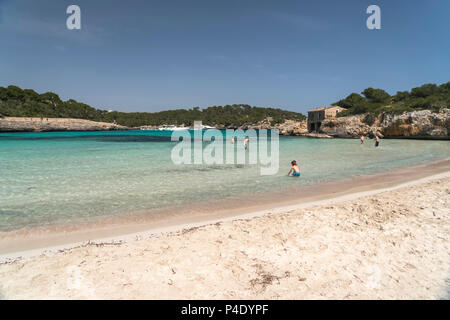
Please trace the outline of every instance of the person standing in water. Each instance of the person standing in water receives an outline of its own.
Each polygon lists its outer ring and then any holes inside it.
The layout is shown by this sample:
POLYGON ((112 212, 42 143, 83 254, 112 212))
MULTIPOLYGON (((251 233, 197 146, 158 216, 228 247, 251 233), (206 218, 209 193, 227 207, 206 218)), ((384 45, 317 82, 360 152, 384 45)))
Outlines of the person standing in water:
POLYGON ((295 159, 291 162, 291 166, 292 166, 288 174, 288 176, 297 177, 301 176, 300 175, 300 171, 295 159))
POLYGON ((245 150, 247 150, 249 141, 250 140, 249 137, 246 137, 244 141, 244 146, 245 150))
POLYGON ((364 135, 361 135, 360 139, 361 141, 361 145, 365 144, 364 143, 364 138, 365 140, 364 135))
POLYGON ((235 143, 235 139, 234 135, 231 139, 231 143, 234 144, 235 143))
POLYGON ((379 145, 379 139, 377 135, 375 135, 375 147, 378 147, 379 145))

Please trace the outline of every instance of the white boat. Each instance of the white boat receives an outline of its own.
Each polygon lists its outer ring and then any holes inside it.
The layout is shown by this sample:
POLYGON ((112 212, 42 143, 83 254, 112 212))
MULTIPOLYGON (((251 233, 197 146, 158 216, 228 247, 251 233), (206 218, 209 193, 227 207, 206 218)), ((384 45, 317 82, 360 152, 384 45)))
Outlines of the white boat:
POLYGON ((186 130, 189 128, 183 127, 178 127, 174 125, 164 125, 158 128, 161 131, 177 131, 186 130))
POLYGON ((194 130, 205 130, 212 129, 216 129, 216 128, 211 126, 205 125, 201 125, 201 128, 200 126, 196 126, 195 125, 194 130))
POLYGON ((217 129, 214 127, 206 125, 202 125, 202 130, 213 129, 217 129))

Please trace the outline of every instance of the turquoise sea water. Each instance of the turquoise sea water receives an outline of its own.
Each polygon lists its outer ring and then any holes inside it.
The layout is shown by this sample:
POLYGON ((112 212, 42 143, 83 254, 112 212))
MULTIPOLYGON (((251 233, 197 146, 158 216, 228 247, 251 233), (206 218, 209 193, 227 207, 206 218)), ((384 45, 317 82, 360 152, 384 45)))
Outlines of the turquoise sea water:
MULTIPOLYGON (((450 157, 450 143, 446 141, 396 140, 382 139, 380 148, 375 148, 371 139, 362 147, 357 139, 312 139, 280 136, 280 168, 278 174, 271 176, 261 176, 258 165, 174 165, 171 160, 171 150, 178 143, 170 141, 170 132, 152 131, 126 131, 122 132, 64 132, 42 133, 0 133, 0 231, 11 231, 26 227, 67 224, 139 212, 150 212, 154 209, 261 193, 285 188, 293 183, 300 185, 314 184, 371 173, 380 172, 450 157), (294 158, 299 163, 302 174, 300 179, 285 177, 294 158)), ((243 147, 236 143, 236 148, 243 147)))

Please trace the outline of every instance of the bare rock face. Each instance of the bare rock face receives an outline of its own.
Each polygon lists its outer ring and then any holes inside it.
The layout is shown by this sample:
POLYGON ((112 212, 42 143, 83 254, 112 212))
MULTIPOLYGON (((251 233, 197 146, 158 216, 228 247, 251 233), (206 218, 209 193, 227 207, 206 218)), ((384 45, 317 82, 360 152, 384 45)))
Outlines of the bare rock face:
POLYGON ((373 115, 367 114, 358 115, 328 119, 322 122, 321 131, 326 134, 336 137, 347 138, 358 137, 362 135, 373 137, 375 134, 383 138, 382 129, 379 125, 379 119, 373 115))
POLYGON ((43 118, 13 117, 4 117, 0 119, 0 132, 29 132, 52 131, 95 131, 118 130, 128 130, 128 127, 110 123, 90 121, 91 120, 64 118, 43 118))
POLYGON ((394 115, 394 116, 386 114, 382 120, 381 125, 383 126, 385 135, 391 137, 419 138, 438 139, 450 139, 450 109, 444 108, 438 113, 434 113, 429 110, 423 110, 410 112, 399 115, 394 115))
POLYGON ((140 130, 138 129, 145 130, 156 130, 160 127, 158 126, 151 125, 147 125, 143 126, 130 128, 133 129, 140 130))
POLYGON ((306 120, 302 121, 286 120, 284 123, 278 124, 274 128, 279 130, 280 134, 285 135, 298 136, 309 133, 308 132, 307 126, 307 122, 306 120))
MULTIPOLYGON (((268 129, 266 130, 274 129, 278 129, 281 135, 298 136, 308 133, 307 126, 307 120, 302 121, 286 120, 285 122, 274 125, 271 125, 272 118, 268 118, 253 125, 248 125, 237 128, 242 130, 253 129, 268 129)), ((226 129, 226 126, 215 126, 219 129, 226 129)))
POLYGON ((380 137, 405 138, 432 139, 450 139, 450 109, 444 108, 438 113, 434 113, 429 110, 423 110, 410 112, 406 112, 400 115, 395 115, 383 113, 378 116, 371 114, 356 115, 331 119, 326 119, 321 126, 321 131, 326 134, 335 137, 349 138, 358 137, 362 135, 372 137, 376 135, 380 137))

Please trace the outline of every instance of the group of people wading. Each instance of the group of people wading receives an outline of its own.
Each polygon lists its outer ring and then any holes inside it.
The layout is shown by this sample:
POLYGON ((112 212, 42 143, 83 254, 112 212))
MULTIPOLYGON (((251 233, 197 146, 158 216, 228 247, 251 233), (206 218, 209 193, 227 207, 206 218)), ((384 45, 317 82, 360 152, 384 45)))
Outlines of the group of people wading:
MULTIPOLYGON (((375 141, 375 147, 378 147, 379 145, 379 138, 376 134, 374 139, 375 141)), ((363 134, 360 138, 361 144, 362 145, 364 144, 365 138, 363 134)))

